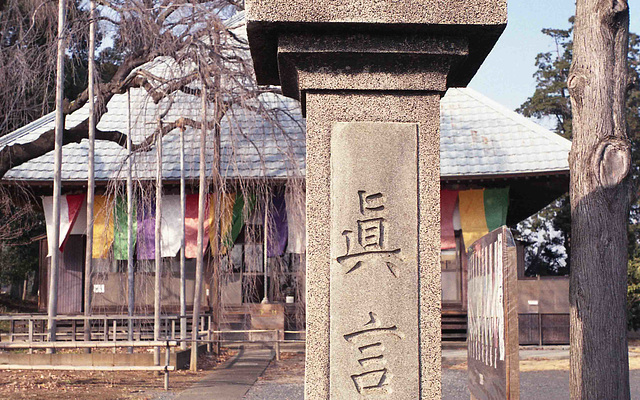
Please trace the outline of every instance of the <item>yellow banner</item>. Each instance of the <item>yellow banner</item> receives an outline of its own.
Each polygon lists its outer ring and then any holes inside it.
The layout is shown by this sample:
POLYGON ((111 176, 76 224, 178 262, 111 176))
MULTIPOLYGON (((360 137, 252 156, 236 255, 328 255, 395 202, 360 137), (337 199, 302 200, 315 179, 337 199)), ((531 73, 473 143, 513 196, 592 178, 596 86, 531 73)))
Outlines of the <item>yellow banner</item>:
MULTIPOLYGON (((236 193, 224 193, 222 197, 220 213, 220 242, 224 244, 224 239, 231 231, 233 219, 233 210, 236 197, 236 193)), ((216 235, 218 234, 215 224, 213 222, 215 219, 215 207, 213 207, 214 202, 217 197, 216 195, 211 195, 211 206, 209 210, 209 238, 211 249, 215 249, 217 241, 216 235)), ((226 253, 226 247, 222 244, 221 251, 222 254, 226 253)))
POLYGON ((465 248, 469 247, 474 242, 483 236, 488 233, 488 229, 485 216, 484 197, 484 189, 459 191, 459 203, 460 219, 465 248))
POLYGON ((109 251, 114 239, 114 216, 113 203, 107 197, 100 195, 96 195, 94 199, 94 214, 93 237, 93 245, 92 249, 93 253, 93 258, 107 258, 109 251))

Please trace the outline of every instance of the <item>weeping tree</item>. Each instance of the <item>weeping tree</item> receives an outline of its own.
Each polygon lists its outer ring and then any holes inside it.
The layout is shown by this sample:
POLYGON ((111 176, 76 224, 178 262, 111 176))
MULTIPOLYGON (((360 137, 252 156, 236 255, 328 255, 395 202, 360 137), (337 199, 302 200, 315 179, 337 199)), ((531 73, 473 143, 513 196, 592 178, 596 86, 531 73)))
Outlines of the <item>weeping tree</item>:
POLYGON ((572 235, 570 299, 571 307, 571 327, 570 386, 572 399, 629 399, 629 371, 626 333, 627 255, 627 228, 630 198, 631 146, 628 138, 625 111, 626 95, 630 81, 628 72, 629 14, 627 0, 600 1, 596 0, 577 0, 572 62, 567 82, 571 99, 573 142, 569 159, 571 175, 570 195, 571 199, 572 235))
MULTIPOLYGON (((35 0, 6 0, 0 13, 0 136, 12 131, 30 122, 51 111, 54 107, 55 89, 57 17, 57 2, 46 2, 35 0)), ((65 91, 68 97, 74 97, 87 87, 87 60, 88 46, 86 30, 88 22, 88 14, 86 3, 80 0, 67 1, 67 25, 70 33, 69 44, 65 57, 65 91)), ((101 35, 98 35, 98 47, 101 42, 101 35)), ((106 74, 112 69, 106 69, 106 74)))
MULTIPOLYGON (((213 226, 218 226, 222 218, 220 207, 226 191, 243 192, 245 198, 267 196, 269 191, 266 181, 259 185, 253 180, 234 182, 234 188, 229 188, 218 168, 220 164, 220 139, 224 125, 234 133, 236 140, 252 141, 247 132, 233 128, 242 125, 233 121, 251 119, 267 120, 277 131, 288 111, 259 100, 263 93, 277 91, 271 87, 260 87, 255 82, 242 19, 239 15, 243 4, 232 0, 196 1, 138 0, 101 0, 97 11, 99 30, 110 45, 102 49, 96 60, 100 74, 93 77, 96 103, 93 115, 96 140, 110 141, 121 146, 124 152, 131 152, 126 159, 144 163, 157 154, 160 161, 162 138, 169 135, 187 135, 186 140, 199 144, 201 150, 213 143, 213 157, 205 161, 215 166, 208 177, 200 179, 196 186, 200 193, 199 248, 194 304, 199 304, 203 273, 211 280, 222 279, 215 275, 220 269, 219 235, 210 253, 219 258, 213 260, 214 266, 206 265, 203 255, 205 237, 202 224, 203 216, 202 197, 208 191, 213 192, 213 226), (144 107, 154 110, 152 123, 142 122, 148 127, 140 130, 144 134, 134 137, 129 130, 105 130, 96 128, 109 110, 110 102, 115 96, 133 93, 145 93, 144 107), (195 98, 196 112, 184 110, 185 104, 192 104, 195 98)), ((10 169, 54 150, 54 128, 28 143, 15 144, 0 149, 0 179, 10 169)), ((89 95, 88 89, 81 89, 72 97, 69 90, 61 110, 66 117, 74 113, 85 116, 89 95)), ((91 118, 87 118, 64 127, 63 145, 88 139, 91 118)), ((84 48, 88 24, 67 25, 67 49, 84 48)), ((143 198, 150 193, 149 182, 139 181, 136 185, 137 196, 143 198)), ((122 183, 114 182, 106 189, 113 199, 123 190, 122 183)), ((53 11, 37 8, 32 15, 53 11)), ((196 322, 200 307, 194 307, 193 317, 196 322)), ((205 152, 200 157, 202 167, 204 157, 211 157, 205 152)), ((285 145, 280 150, 284 153, 289 152, 285 145)), ((268 156, 260 154, 261 163, 268 156)), ((291 170, 290 176, 295 176, 299 172, 291 170)), ((251 143, 258 151, 259 144, 251 143)))
MULTIPOLYGON (((101 52, 97 68, 103 72, 98 76, 109 78, 96 83, 97 105, 95 119, 97 125, 108 110, 108 103, 114 95, 126 93, 130 88, 144 88, 153 102, 157 104, 177 92, 198 95, 201 89, 197 83, 202 75, 210 86, 226 91, 218 96, 217 109, 211 120, 221 119, 227 109, 234 104, 244 104, 265 90, 255 85, 252 78, 252 65, 246 55, 246 43, 223 22, 243 7, 232 0, 196 1, 166 1, 158 0, 108 1, 100 1, 98 21, 100 30, 113 44, 101 52), (195 69, 182 68, 183 75, 174 74, 169 79, 142 67, 159 57, 170 58, 180 65, 198 65, 195 69), (205 63, 193 57, 199 51, 208 58, 205 63), (223 80, 226 86, 214 82, 223 80)), ((54 134, 53 128, 31 143, 13 145, 0 150, 0 179, 10 169, 52 151, 54 134)), ((32 64, 48 66, 39 72, 51 77, 55 63, 55 32, 48 32, 45 48, 33 50, 43 53, 44 60, 31 59, 29 64, 2 69, 10 72, 17 77, 32 64)), ((169 121, 144 140, 134 144, 134 151, 149 151, 157 134, 162 135, 184 126, 199 128, 199 122, 186 118, 179 121, 169 121)), ((89 22, 79 23, 70 22, 67 26, 67 49, 85 48, 89 22)), ((78 93, 74 96, 65 98, 63 113, 68 115, 84 107, 88 100, 88 90, 66 90, 67 95, 78 93)), ((89 118, 64 131, 64 144, 77 143, 88 137, 89 118)), ((97 130, 95 139, 111 141, 126 147, 126 132, 97 130)), ((55 8, 46 4, 36 7, 31 16, 31 20, 55 21, 55 8)), ((3 105, 3 115, 16 115, 16 107, 3 105)), ((43 112, 50 108, 44 100, 41 104, 43 112)), ((28 93, 23 96, 2 96, 2 98, 29 97, 28 93)), ((47 93, 40 96, 50 101, 51 95, 47 93)), ((87 82, 77 78, 85 88, 87 82)))

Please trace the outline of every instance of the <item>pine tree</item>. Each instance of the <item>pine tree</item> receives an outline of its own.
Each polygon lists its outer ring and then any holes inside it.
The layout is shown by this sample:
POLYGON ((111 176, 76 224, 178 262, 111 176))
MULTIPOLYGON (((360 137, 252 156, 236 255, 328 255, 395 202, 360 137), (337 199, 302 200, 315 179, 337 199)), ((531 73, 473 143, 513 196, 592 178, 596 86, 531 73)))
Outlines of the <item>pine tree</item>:
MULTIPOLYGON (((550 119, 555 125, 555 132, 568 139, 572 138, 572 114, 567 82, 573 54, 573 16, 569 20, 571 26, 567 29, 543 29, 542 33, 552 38, 555 43, 555 51, 537 54, 535 64, 538 69, 534 74, 537 83, 535 92, 516 110, 525 116, 541 119, 550 119)), ((631 83, 627 95, 626 117, 629 137, 632 144, 632 165, 633 195, 629 228, 628 309, 628 324, 631 329, 640 329, 640 238, 640 204, 638 204, 638 188, 640 176, 640 36, 630 32, 628 58, 631 83)), ((569 274, 569 266, 571 218, 568 197, 565 196, 522 223, 518 227, 522 239, 532 243, 526 255, 527 273, 531 275, 556 275, 569 274), (546 231, 536 235, 532 234, 538 228, 546 231), (556 235, 549 233, 555 231, 556 235)))
MULTIPOLYGON (((555 51, 537 54, 535 63, 537 70, 533 75, 537 82, 535 92, 516 111, 527 117, 542 119, 548 119, 555 124, 555 132, 568 139, 572 139, 572 115, 567 82, 572 59, 573 43, 573 16, 569 20, 571 26, 567 29, 542 29, 543 33, 555 41, 555 51)), ((532 262, 536 267, 531 270, 546 275, 555 275, 566 271, 558 271, 557 266, 563 262, 555 257, 568 260, 571 222, 568 199, 563 197, 552 204, 543 211, 519 225, 520 237, 526 241, 532 241, 533 237, 529 232, 535 227, 550 226, 559 233, 559 237, 550 237, 541 244, 542 250, 536 246, 528 252, 529 266, 532 262), (558 251, 559 246, 565 246, 565 251, 558 251), (546 253, 547 257, 537 257, 546 253)), ((636 183, 640 174, 640 36, 630 33, 629 73, 634 83, 629 89, 627 103, 627 121, 629 128, 629 134, 633 147, 633 179, 636 183)), ((640 210, 635 200, 632 206, 632 221, 638 220, 640 210)), ((634 241, 637 229, 632 230, 634 241)))

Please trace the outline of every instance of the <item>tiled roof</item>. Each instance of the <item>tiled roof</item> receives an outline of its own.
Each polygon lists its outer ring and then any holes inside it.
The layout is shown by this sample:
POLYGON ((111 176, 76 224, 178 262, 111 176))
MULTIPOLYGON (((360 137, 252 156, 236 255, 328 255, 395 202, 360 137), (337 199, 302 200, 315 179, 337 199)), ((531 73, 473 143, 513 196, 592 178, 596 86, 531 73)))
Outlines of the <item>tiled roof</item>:
MULTIPOLYGON (((568 171, 568 156, 570 142, 492 101, 470 89, 449 89, 441 104, 441 174, 442 178, 568 171)), ((265 109, 274 110, 271 119, 259 118, 257 113, 234 107, 224 119, 221 140, 221 173, 228 178, 284 178, 305 173, 305 122, 296 101, 280 95, 268 93, 260 96, 259 100, 265 109)), ((137 144, 155 128, 155 115, 165 105, 163 101, 157 105, 150 101, 142 89, 131 89, 132 117, 132 140, 137 144)), ((96 179, 125 178, 127 150, 114 143, 105 141, 96 141, 96 179)), ((84 140, 79 144, 68 144, 63 149, 63 181, 83 181, 87 179, 86 159, 88 151, 88 142, 84 140)), ((4 179, 45 181, 53 179, 53 152, 12 169, 4 179)), ((127 132, 127 95, 115 95, 109 103, 107 112, 98 125, 99 129, 127 132)), ((53 114, 48 115, 0 139, 0 146, 30 142, 55 125, 53 114)), ((179 130, 175 130, 163 138, 163 176, 167 179, 179 179, 179 130)), ((165 120, 171 121, 181 116, 198 119, 200 111, 200 100, 189 95, 177 94, 173 101, 171 109, 165 120)), ((199 169, 198 156, 199 131, 189 128, 185 132, 186 175, 190 178, 196 178, 199 169)), ((155 175, 155 151, 133 154, 133 177, 139 179, 153 179, 155 175)), ((67 117, 67 127, 73 127, 88 116, 84 108, 67 117)), ((207 140, 207 159, 212 160, 212 140, 207 140)), ((206 170, 211 174, 211 163, 206 170)))
POLYGON ((441 177, 542 173, 561 171, 568 172, 568 158, 571 142, 516 113, 511 111, 473 90, 468 88, 462 89, 450 88, 441 103, 441 177))
MULTIPOLYGON (((293 175, 303 175, 305 171, 305 127, 297 101, 276 94, 266 93, 259 96, 261 107, 270 111, 259 114, 269 116, 259 118, 257 113, 241 108, 231 108, 222 122, 221 147, 221 173, 228 178, 253 178, 258 177, 281 178, 293 175)), ((131 89, 132 141, 138 144, 157 127, 156 117, 167 101, 162 101, 157 105, 147 97, 144 89, 131 89)), ((98 181, 126 177, 126 149, 113 142, 97 140, 96 144, 95 175, 98 181)), ((88 140, 83 140, 79 144, 73 143, 63 147, 62 181, 87 181, 87 167, 88 140)), ((53 152, 11 169, 3 179, 45 181, 53 179, 53 152)), ((169 180, 180 179, 180 131, 176 129, 163 137, 163 177, 169 180)), ((108 111, 96 126, 101 130, 115 130, 127 133, 127 95, 115 95, 108 104, 108 111)), ((0 139, 0 147, 33 141, 56 124, 52 113, 0 139)), ((169 113, 163 120, 174 121, 180 117, 200 120, 200 99, 190 95, 179 94, 174 97, 169 113)), ((200 130, 187 128, 185 132, 185 169, 187 178, 197 178, 199 169, 199 148, 200 130)), ((155 148, 148 152, 133 153, 133 177, 137 179, 154 179, 156 154, 155 148)), ((66 127, 71 128, 88 117, 86 107, 66 117, 66 127)), ((207 173, 212 174, 213 136, 209 134, 207 140, 207 173)))

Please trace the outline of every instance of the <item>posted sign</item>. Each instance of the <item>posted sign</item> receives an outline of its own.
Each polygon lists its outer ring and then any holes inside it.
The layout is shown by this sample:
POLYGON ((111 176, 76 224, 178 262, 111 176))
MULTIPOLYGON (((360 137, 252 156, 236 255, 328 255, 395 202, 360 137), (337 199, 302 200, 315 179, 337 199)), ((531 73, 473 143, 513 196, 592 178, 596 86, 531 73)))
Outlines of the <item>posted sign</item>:
POLYGON ((491 232, 472 244, 468 252, 468 355, 469 389, 472 399, 487 400, 509 399, 514 400, 519 399, 519 376, 517 294, 517 259, 515 242, 509 229, 503 226, 491 232))

